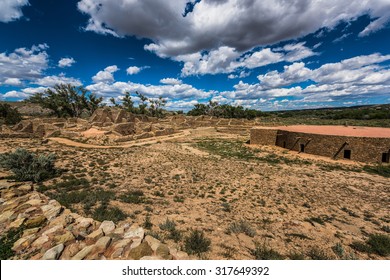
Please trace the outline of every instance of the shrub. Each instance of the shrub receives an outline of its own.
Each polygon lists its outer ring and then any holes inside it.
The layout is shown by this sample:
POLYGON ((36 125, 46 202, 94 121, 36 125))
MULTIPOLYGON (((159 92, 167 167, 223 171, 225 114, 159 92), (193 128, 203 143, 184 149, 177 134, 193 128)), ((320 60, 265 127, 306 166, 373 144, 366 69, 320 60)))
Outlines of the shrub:
POLYGON ((150 217, 148 214, 145 218, 145 222, 144 220, 143 226, 145 229, 149 229, 150 230, 152 228, 153 224, 150 219, 150 217))
POLYGON ((15 179, 19 181, 29 181, 40 182, 55 176, 57 172, 54 166, 55 164, 55 154, 43 155, 37 155, 28 151, 24 149, 18 149, 13 153, 7 153, 0 155, 0 164, 1 166, 10 170, 15 174, 15 179))
POLYGON ((220 205, 222 206, 222 210, 225 212, 231 212, 231 207, 229 203, 225 202, 224 202, 220 205))
POLYGON ((164 223, 159 225, 160 229, 168 232, 168 234, 167 238, 170 239, 174 240, 176 242, 180 241, 182 237, 182 235, 180 231, 176 229, 176 222, 169 220, 168 217, 164 223))
POLYGON ((108 206, 104 203, 102 205, 95 209, 95 211, 93 215, 93 219, 100 221, 109 220, 114 222, 118 222, 127 218, 127 216, 123 211, 116 207, 112 207, 108 206))
POLYGON ((0 117, 1 121, 0 124, 3 123, 10 125, 15 124, 21 121, 22 119, 21 115, 17 109, 12 107, 8 104, 4 103, 1 103, 0 106, 0 117))
POLYGON ((257 260, 283 260, 284 258, 281 254, 271 248, 269 248, 264 244, 262 245, 257 245, 254 250, 253 248, 250 252, 254 257, 257 260))
POLYGON ((385 257, 390 255, 390 236, 381 234, 377 234, 373 235, 370 235, 370 236, 366 243, 370 246, 371 246, 372 250, 379 255, 385 257))
POLYGON ((237 222, 234 222, 228 227, 227 232, 229 234, 234 233, 238 234, 239 233, 243 233, 250 237, 254 237, 256 234, 256 230, 252 228, 250 224, 247 222, 243 220, 241 220, 237 222))
POLYGON ((130 191, 125 194, 122 194, 119 198, 122 202, 136 204, 140 204, 145 202, 144 195, 144 193, 143 192, 139 190, 134 190, 136 191, 130 191))
POLYGON ((363 242, 356 241, 351 244, 350 247, 358 251, 368 253, 374 253, 385 257, 390 255, 390 237, 389 235, 379 234, 371 234, 368 239, 365 243, 363 242))
POLYGON ((171 231, 176 229, 176 223, 168 218, 167 218, 165 222, 159 225, 160 229, 163 230, 167 231, 171 231))
POLYGON ((198 230, 193 230, 189 236, 185 239, 184 248, 185 246, 185 251, 190 254, 197 254, 199 257, 201 253, 203 253, 209 251, 210 249, 211 240, 205 237, 203 232, 198 230))
POLYGON ((307 255, 313 260, 328 260, 332 259, 325 251, 318 247, 313 247, 308 251, 307 255))
POLYGON ((9 259, 14 256, 15 252, 11 250, 14 244, 22 235, 24 228, 25 227, 20 227, 16 229, 12 229, 5 234, 0 237, 0 260, 5 260, 9 259))

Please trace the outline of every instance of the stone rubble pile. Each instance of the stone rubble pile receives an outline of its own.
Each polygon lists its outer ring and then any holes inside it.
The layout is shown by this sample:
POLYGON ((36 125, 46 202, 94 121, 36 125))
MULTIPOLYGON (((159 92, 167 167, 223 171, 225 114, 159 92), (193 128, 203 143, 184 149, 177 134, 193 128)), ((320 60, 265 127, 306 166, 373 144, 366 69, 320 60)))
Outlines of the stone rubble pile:
POLYGON ((0 236, 4 236, 8 231, 22 229, 21 237, 13 244, 12 249, 15 253, 13 259, 54 260, 101 260, 108 259, 151 260, 182 260, 189 259, 187 253, 171 248, 151 236, 145 234, 144 229, 136 224, 123 223, 117 225, 111 221, 98 222, 90 218, 83 217, 66 209, 55 200, 51 200, 46 196, 33 190, 32 185, 12 183, 0 178, 0 189, 1 193, 0 204, 0 236))

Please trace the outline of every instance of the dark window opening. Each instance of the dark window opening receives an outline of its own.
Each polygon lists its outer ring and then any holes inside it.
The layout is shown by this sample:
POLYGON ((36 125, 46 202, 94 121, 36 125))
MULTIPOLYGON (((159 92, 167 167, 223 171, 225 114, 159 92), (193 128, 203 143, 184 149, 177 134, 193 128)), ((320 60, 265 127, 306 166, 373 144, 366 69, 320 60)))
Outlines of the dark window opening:
POLYGON ((300 144, 300 152, 304 152, 305 148, 305 145, 304 144, 300 144))
POLYGON ((382 162, 385 163, 389 163, 390 153, 382 153, 382 162))
POLYGON ((344 150, 344 159, 351 159, 351 150, 344 150))
POLYGON ((283 144, 283 148, 286 148, 286 142, 284 140, 283 144))

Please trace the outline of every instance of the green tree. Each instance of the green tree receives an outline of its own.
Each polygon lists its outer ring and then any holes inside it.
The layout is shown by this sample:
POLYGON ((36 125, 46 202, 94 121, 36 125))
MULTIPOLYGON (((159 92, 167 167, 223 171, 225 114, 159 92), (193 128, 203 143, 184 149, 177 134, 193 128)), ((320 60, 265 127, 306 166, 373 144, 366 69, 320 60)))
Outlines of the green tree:
POLYGON ((45 93, 37 93, 30 97, 27 101, 32 103, 36 103, 40 105, 44 108, 52 110, 54 114, 58 117, 80 117, 84 111, 91 115, 97 108, 101 107, 102 97, 98 97, 94 94, 88 92, 88 90, 81 86, 75 86, 71 84, 56 84, 53 89, 48 89, 43 92, 45 93))
POLYGON ((148 113, 147 106, 147 104, 148 98, 142 94, 141 94, 137 91, 136 90, 136 94, 140 99, 139 108, 138 113, 143 114, 144 114, 144 115, 148 113))
POLYGON ((158 99, 149 99, 150 105, 149 111, 152 116, 157 117, 162 117, 163 115, 163 108, 166 104, 167 101, 160 96, 158 99))
POLYGON ((131 96, 129 92, 126 92, 126 93, 122 101, 122 107, 127 111, 133 113, 135 113, 134 103, 131 98, 131 96))
POLYGON ((0 103, 0 124, 3 123, 10 125, 15 124, 22 120, 22 119, 21 115, 17 109, 12 107, 8 104, 4 103, 0 103))
POLYGON ((187 115, 192 116, 196 116, 207 115, 208 113, 208 106, 204 104, 198 103, 199 104, 195 104, 193 109, 188 112, 187 115))

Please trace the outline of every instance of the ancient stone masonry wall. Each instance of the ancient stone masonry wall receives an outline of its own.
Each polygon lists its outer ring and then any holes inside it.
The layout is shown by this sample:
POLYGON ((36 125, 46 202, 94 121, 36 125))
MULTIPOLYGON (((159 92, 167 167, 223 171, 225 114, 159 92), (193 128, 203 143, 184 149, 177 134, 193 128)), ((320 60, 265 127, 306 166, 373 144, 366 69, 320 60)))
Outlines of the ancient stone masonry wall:
POLYGON ((275 129, 264 129, 254 128, 250 130, 250 142, 251 144, 262 145, 275 145, 278 131, 275 129))
POLYGON ((357 161, 371 163, 380 163, 382 160, 382 153, 389 153, 390 147, 390 138, 361 137, 341 136, 325 135, 297 132, 293 132, 281 130, 277 130, 277 134, 274 130, 255 128, 251 130, 251 144, 273 145, 279 146, 291 150, 301 152, 302 148, 304 153, 313 154, 338 159, 344 159, 344 150, 350 150, 350 159, 357 161), (272 144, 272 136, 274 136, 275 143, 272 144))
POLYGON ((20 235, 11 248, 15 254, 13 259, 74 260, 116 259, 153 260, 190 259, 187 254, 164 244, 151 236, 145 234, 144 229, 135 224, 131 225, 127 223, 116 224, 111 221, 98 222, 90 218, 86 218, 74 213, 60 205, 57 201, 51 200, 44 195, 33 190, 32 185, 12 183, 0 178, 0 189, 1 193, 0 204, 0 235, 3 236, 13 230, 20 230, 20 235))

